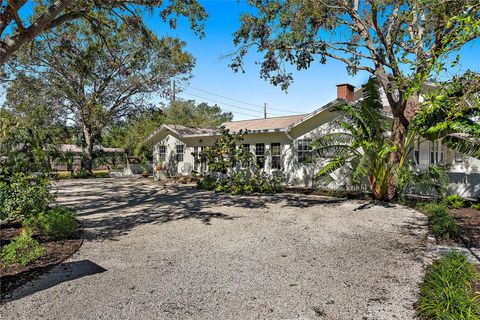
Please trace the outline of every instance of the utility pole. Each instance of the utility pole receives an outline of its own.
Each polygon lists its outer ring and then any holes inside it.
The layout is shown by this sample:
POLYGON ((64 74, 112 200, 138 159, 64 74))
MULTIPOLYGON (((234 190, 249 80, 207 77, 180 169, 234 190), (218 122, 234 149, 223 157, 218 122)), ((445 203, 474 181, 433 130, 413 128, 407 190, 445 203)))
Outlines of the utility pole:
POLYGON ((176 98, 175 96, 176 92, 176 87, 175 80, 173 80, 173 84, 172 95, 172 102, 175 102, 176 98))
POLYGON ((267 103, 264 103, 264 117, 266 120, 267 116, 267 103))

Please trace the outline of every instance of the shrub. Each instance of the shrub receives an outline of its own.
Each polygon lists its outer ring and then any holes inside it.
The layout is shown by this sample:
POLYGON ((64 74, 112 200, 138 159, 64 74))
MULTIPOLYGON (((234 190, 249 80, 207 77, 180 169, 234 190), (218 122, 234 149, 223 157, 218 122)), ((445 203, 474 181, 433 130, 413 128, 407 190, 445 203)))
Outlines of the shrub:
POLYGON ((450 208, 460 208, 464 206, 464 199, 457 195, 450 195, 446 197, 445 202, 450 208))
POLYGON ((45 210, 54 199, 54 197, 50 192, 50 182, 47 177, 43 176, 34 177, 21 173, 15 173, 10 177, 1 181, 0 182, 0 220, 13 220, 18 219, 22 220, 35 215, 45 210))
POLYGON ((205 190, 209 190, 217 192, 223 192, 236 195, 255 193, 265 193, 272 194, 283 191, 283 184, 284 178, 282 172, 274 172, 271 176, 261 171, 259 172, 252 172, 248 170, 239 170, 239 171, 226 174, 214 173, 209 173, 197 182, 197 188, 205 190))
POLYGON ((429 221, 433 233, 437 238, 448 239, 454 239, 458 238, 459 234, 459 230, 454 218, 449 211, 445 204, 441 203, 426 203, 419 207, 420 211, 426 213, 429 217, 429 221))
POLYGON ((40 230, 45 236, 55 239, 62 239, 71 237, 75 235, 76 229, 75 210, 62 207, 55 207, 43 213, 41 213, 37 216, 29 219, 25 222, 25 225, 31 228, 36 228, 40 230))
POLYGON ((25 266, 31 262, 37 259, 44 254, 45 250, 35 239, 28 235, 22 235, 15 238, 8 244, 3 247, 0 255, 5 265, 9 266, 10 265, 19 263, 20 265, 25 266))
POLYGON ((473 281, 479 278, 473 265, 467 261, 466 257, 463 253, 456 251, 452 251, 428 268, 423 284, 420 290, 420 296, 417 309, 420 316, 426 319, 480 319, 480 305, 478 302, 480 295, 474 292, 471 285, 473 281))
POLYGON ((480 203, 476 203, 478 204, 474 204, 470 207, 476 210, 480 210, 480 203))

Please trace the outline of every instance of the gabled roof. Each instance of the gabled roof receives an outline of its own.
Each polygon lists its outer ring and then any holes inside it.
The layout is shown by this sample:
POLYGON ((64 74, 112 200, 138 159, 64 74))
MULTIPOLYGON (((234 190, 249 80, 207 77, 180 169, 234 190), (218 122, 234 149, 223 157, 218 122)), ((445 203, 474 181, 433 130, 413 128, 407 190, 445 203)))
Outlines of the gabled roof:
POLYGON ((237 121, 233 121, 227 122, 221 125, 227 129, 234 132, 242 130, 255 131, 264 131, 284 129, 285 128, 307 116, 307 114, 302 114, 300 115, 294 115, 278 117, 256 119, 237 121))
POLYGON ((208 136, 212 136, 221 134, 221 127, 223 127, 233 132, 237 132, 241 130, 246 130, 251 133, 285 132, 311 118, 335 106, 346 103, 351 103, 353 102, 341 98, 337 98, 312 112, 307 114, 294 115, 278 117, 265 118, 225 122, 220 128, 209 128, 189 127, 178 125, 169 125, 165 124, 151 134, 145 141, 146 143, 150 142, 163 131, 170 131, 183 138, 187 137, 208 136))

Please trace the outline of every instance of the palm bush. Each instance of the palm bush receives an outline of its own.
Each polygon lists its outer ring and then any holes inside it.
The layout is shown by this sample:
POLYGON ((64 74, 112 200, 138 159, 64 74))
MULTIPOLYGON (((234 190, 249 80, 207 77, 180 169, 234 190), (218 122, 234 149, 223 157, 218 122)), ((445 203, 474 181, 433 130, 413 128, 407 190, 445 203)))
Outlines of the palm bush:
POLYGON ((446 168, 444 166, 435 164, 430 166, 425 170, 418 170, 417 166, 411 161, 406 165, 398 168, 397 177, 398 175, 398 191, 400 195, 413 194, 421 194, 436 195, 442 198, 446 195, 448 184, 448 177, 446 168))
POLYGON ((383 106, 379 90, 378 80, 370 78, 365 87, 363 99, 358 105, 346 104, 335 108, 344 118, 337 122, 344 131, 328 133, 313 142, 312 149, 314 154, 318 157, 327 161, 316 175, 321 182, 328 183, 334 179, 330 175, 341 168, 345 168, 351 185, 368 184, 374 198, 381 200, 392 200, 396 194, 396 166, 389 159, 389 154, 395 150, 393 142, 388 136, 389 123, 382 112, 383 106))
POLYGON ((457 195, 450 195, 446 197, 444 201, 445 201, 446 205, 450 207, 451 208, 460 208, 464 206, 464 202, 463 198, 457 195))

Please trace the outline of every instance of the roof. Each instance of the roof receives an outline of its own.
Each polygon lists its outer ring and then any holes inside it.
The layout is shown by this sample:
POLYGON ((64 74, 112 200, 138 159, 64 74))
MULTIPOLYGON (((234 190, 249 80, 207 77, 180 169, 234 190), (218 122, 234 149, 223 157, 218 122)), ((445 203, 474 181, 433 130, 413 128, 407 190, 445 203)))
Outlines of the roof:
POLYGON ((172 131, 173 131, 182 136, 189 135, 209 135, 217 133, 218 131, 217 129, 209 128, 193 127, 189 127, 181 125, 171 125, 165 125, 165 128, 166 127, 172 131))
MULTIPOLYGON (((72 144, 61 144, 59 148, 59 151, 63 153, 82 153, 82 148, 76 145, 72 144)), ((93 150, 101 150, 108 153, 123 153, 125 150, 122 148, 112 148, 95 145, 93 150)))
POLYGON ((278 117, 265 118, 248 120, 236 121, 227 122, 222 125, 227 129, 234 132, 242 130, 257 131, 263 131, 276 130, 285 128, 298 121, 305 117, 308 114, 303 114, 299 115, 295 115, 278 117))

